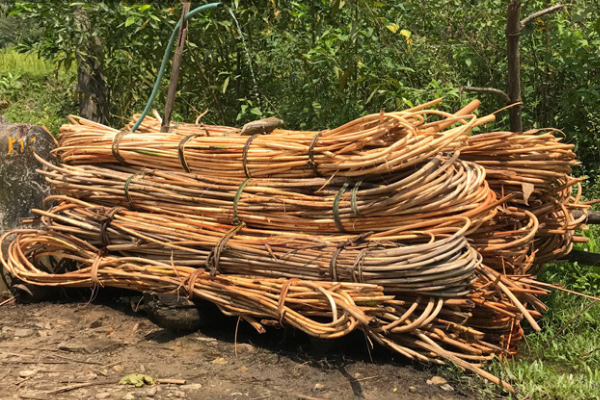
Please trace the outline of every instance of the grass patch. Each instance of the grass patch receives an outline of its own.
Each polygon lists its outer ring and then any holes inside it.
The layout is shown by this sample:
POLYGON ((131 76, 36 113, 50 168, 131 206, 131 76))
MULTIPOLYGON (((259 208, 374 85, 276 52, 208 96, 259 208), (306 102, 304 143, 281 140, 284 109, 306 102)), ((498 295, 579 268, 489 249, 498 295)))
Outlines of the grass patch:
POLYGON ((76 102, 74 95, 76 71, 56 71, 52 63, 33 54, 29 55, 19 53, 12 49, 2 49, 0 53, 0 101, 6 100, 8 105, 3 108, 0 113, 5 115, 10 123, 27 123, 46 126, 54 134, 58 134, 61 125, 68 122, 66 117, 70 114, 77 113, 76 102))
MULTIPOLYGON (((583 400, 600 398, 600 303, 596 303, 574 320, 570 320, 591 304, 592 300, 557 291, 542 298, 548 308, 539 322, 542 332, 534 332, 530 327, 524 341, 520 345, 520 352, 514 359, 502 361, 497 360, 486 367, 494 374, 509 383, 518 391, 518 396, 507 396, 511 398, 541 400, 583 400)), ((584 266, 575 264, 550 264, 538 278, 546 282, 558 283, 570 289, 598 296, 600 284, 600 275, 595 267, 584 266)), ((445 376, 460 388, 478 392, 482 399, 494 399, 503 393, 499 387, 471 374, 467 374, 455 367, 437 369, 436 373, 445 376)))
POLYGON ((0 74, 4 74, 8 73, 15 74, 25 74, 48 75, 54 72, 55 68, 54 64, 51 61, 41 58, 36 54, 26 54, 18 52, 12 48, 7 48, 5 49, 0 49, 0 74))
MULTIPOLYGON (((568 323, 593 300, 580 298, 561 292, 555 292, 544 299, 549 308, 540 322, 543 332, 529 333, 521 346, 521 354, 513 360, 498 362, 493 366, 494 372, 505 379, 515 383, 523 397, 534 399, 600 399, 600 305, 596 304, 573 321, 568 323)), ((551 266, 552 273, 563 270, 568 270, 570 266, 551 266)))

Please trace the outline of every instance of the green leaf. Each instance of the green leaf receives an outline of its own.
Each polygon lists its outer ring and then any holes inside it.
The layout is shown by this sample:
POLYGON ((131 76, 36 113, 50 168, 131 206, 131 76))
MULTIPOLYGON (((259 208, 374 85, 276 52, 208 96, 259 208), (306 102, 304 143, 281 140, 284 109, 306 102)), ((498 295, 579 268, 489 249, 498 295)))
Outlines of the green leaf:
POLYGON ((129 16, 131 17, 128 17, 125 23, 125 27, 128 27, 134 23, 135 23, 136 19, 134 16, 129 16))
POLYGON ((136 387, 141 387, 145 385, 154 385, 155 381, 153 377, 143 374, 134 373, 126 376, 122 378, 119 382, 120 385, 132 385, 136 387))
POLYGON ((144 12, 150 8, 151 8, 151 5, 147 5, 149 4, 145 5, 144 5, 140 7, 140 11, 143 12, 144 12))
POLYGON ((347 68, 344 72, 339 78, 338 87, 338 91, 342 91, 346 85, 348 79, 354 67, 352 64, 351 66, 347 68))
POLYGON ((377 88, 373 90, 366 101, 365 104, 368 104, 372 99, 377 92, 378 90, 378 88, 377 88))
POLYGON ((221 90, 224 95, 226 91, 230 80, 230 77, 227 77, 224 82, 222 86, 222 88, 221 90))
POLYGON ((402 99, 403 103, 407 105, 411 108, 415 107, 414 106, 413 102, 408 99, 407 99, 403 97, 402 99))
POLYGON ((399 28, 400 27, 396 24, 394 23, 386 26, 388 30, 389 30, 393 33, 394 33, 398 32, 399 28))

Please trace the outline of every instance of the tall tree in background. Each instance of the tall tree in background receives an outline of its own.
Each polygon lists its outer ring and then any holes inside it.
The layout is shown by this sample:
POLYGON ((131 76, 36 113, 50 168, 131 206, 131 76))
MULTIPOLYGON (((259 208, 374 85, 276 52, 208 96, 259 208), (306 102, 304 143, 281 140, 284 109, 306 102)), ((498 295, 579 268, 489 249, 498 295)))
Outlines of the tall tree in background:
POLYGON ((109 113, 106 83, 103 73, 103 66, 104 54, 101 40, 99 36, 93 32, 90 20, 85 10, 79 5, 75 10, 75 19, 79 27, 83 41, 83 51, 77 51, 75 55, 77 64, 77 95, 79 102, 80 115, 85 118, 104 124, 109 124, 109 113))
POLYGON ((77 76, 76 95, 81 116, 102 123, 115 123, 109 119, 110 113, 122 115, 122 110, 132 110, 132 97, 136 102, 141 97, 147 98, 146 89, 148 85, 146 71, 160 64, 160 57, 171 21, 169 8, 144 4, 131 6, 121 2, 87 1, 44 2, 32 1, 17 1, 12 7, 12 13, 21 18, 23 24, 36 26, 41 33, 35 38, 23 38, 17 46, 18 51, 35 52, 56 62, 57 68, 72 69, 76 66, 77 76))

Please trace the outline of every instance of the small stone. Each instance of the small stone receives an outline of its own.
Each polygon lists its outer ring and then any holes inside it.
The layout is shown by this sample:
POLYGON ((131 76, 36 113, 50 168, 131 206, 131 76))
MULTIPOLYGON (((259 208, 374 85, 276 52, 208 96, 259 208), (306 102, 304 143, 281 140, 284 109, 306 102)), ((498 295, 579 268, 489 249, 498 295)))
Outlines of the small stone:
POLYGON ((38 331, 38 335, 41 337, 46 337, 48 336, 48 332, 43 330, 39 330, 41 331, 38 331))
POLYGON ((354 378, 357 379, 361 377, 362 375, 361 373, 357 372, 354 374, 354 378))
POLYGON ((240 370, 243 374, 244 373, 248 372, 249 369, 245 366, 242 365, 240 368, 240 370))
POLYGON ((98 378, 98 375, 96 373, 92 372, 89 373, 85 375, 85 380, 90 381, 92 381, 98 378))
POLYGON ((16 329, 13 334, 16 337, 23 338, 32 336, 36 332, 32 329, 20 328, 21 329, 16 329))
POLYGON ((111 397, 111 393, 109 392, 101 392, 96 395, 95 398, 99 400, 107 399, 111 397))
POLYGON ((146 390, 146 396, 150 397, 154 397, 156 394, 158 390, 158 386, 156 385, 154 385, 146 390))
POLYGON ((135 400, 136 398, 134 394, 132 393, 129 393, 125 394, 122 398, 122 400, 135 400))
POLYGON ((409 388, 408 389, 410 393, 415 393, 417 392, 417 388, 414 386, 409 386, 409 388))
POLYGON ((98 328, 102 326, 103 324, 102 320, 100 319, 98 319, 90 323, 89 327, 92 329, 98 328))
POLYGON ((316 390, 323 390, 325 387, 325 385, 318 383, 317 383, 314 388, 316 390))
POLYGON ((425 382, 429 385, 442 385, 447 383, 447 381, 443 378, 439 376, 435 376, 425 382))
POLYGON ((24 370, 19 372, 19 376, 23 378, 29 377, 34 375, 39 371, 36 369, 34 370, 24 370))
POLYGON ((188 384, 181 386, 181 389, 186 390, 198 390, 202 388, 202 384, 198 383, 194 383, 192 384, 188 384))
POLYGON ((38 328, 44 330, 50 330, 51 328, 51 324, 50 326, 49 322, 36 322, 34 325, 38 328))
POLYGON ((120 365, 116 365, 111 368, 116 372, 121 372, 125 369, 124 368, 123 366, 119 364, 120 365))
POLYGON ((231 397, 244 396, 244 394, 240 392, 234 392, 229 395, 233 396, 231 397))
POLYGON ((441 389, 448 392, 453 392, 454 390, 454 389, 451 385, 447 384, 444 384, 440 386, 441 389))
POLYGON ((237 349, 238 353, 244 353, 253 354, 257 353, 257 349, 253 345, 244 343, 245 344, 239 344, 237 345, 237 349))

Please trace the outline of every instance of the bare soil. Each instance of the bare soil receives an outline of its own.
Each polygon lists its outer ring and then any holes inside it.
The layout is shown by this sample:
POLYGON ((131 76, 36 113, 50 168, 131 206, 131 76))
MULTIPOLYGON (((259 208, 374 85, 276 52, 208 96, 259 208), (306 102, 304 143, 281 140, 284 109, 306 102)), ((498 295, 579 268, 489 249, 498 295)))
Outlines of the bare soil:
POLYGON ((0 399, 302 399, 475 399, 476 395, 448 386, 426 384, 433 375, 416 364, 411 364, 384 349, 376 348, 369 351, 364 336, 360 333, 341 340, 324 342, 312 340, 302 333, 287 329, 270 328, 266 334, 260 335, 242 321, 235 344, 236 319, 214 313, 209 325, 191 334, 176 334, 157 326, 140 313, 133 312, 130 298, 91 303, 48 302, 32 304, 8 304, 0 307, 0 399), (157 384, 138 387, 117 384, 121 378, 132 373, 141 373, 163 381, 157 384), (168 383, 168 380, 182 380, 185 384, 168 383))

